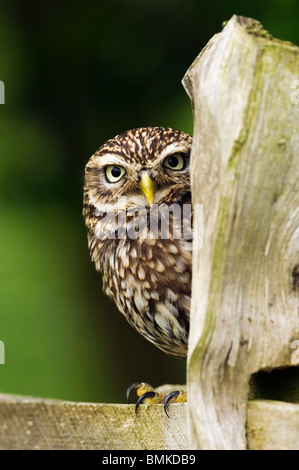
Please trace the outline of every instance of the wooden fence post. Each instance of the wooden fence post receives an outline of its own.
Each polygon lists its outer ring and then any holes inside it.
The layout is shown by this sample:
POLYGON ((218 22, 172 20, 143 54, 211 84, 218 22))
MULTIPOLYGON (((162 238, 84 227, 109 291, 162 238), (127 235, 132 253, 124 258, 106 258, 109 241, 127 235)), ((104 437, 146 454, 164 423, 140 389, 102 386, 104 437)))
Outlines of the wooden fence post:
MULTIPOLYGON (((195 241, 201 228, 197 226, 197 204, 203 204, 204 220, 203 247, 194 251, 193 270, 191 328, 188 359, 188 399, 192 438, 191 447, 203 449, 246 449, 245 425, 250 377, 254 372, 292 365, 292 345, 299 337, 299 106, 292 98, 294 84, 299 77, 299 48, 270 36, 257 21, 248 18, 233 16, 221 33, 214 36, 200 54, 188 71, 183 82, 193 104, 194 120, 194 140, 191 158, 192 191, 195 214, 195 241)), ((296 381, 299 387, 299 368, 296 381)))

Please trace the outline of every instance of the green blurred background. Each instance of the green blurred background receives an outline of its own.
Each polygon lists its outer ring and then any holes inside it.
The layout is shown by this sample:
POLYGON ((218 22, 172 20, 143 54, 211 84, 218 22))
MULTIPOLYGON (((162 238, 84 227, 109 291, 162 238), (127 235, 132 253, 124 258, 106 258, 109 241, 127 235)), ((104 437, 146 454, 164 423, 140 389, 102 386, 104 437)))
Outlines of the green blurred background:
POLYGON ((101 280, 89 259, 85 230, 81 214, 84 166, 90 155, 109 138, 132 127, 147 126, 169 126, 192 133, 192 118, 190 104, 180 82, 188 67, 213 34, 221 30, 221 24, 235 13, 256 18, 275 36, 299 44, 299 3, 294 0, 264 0, 240 3, 236 1, 161 0, 137 1, 129 0, 102 2, 88 0, 63 2, 56 0, 46 2, 9 0, 0 4, 0 78, 5 84, 5 105, 0 105, 0 200, 1 214, 0 237, 0 340, 5 342, 6 364, 0 366, 0 392, 85 401, 123 401, 126 388, 132 381, 145 380, 153 384, 185 382, 185 361, 169 358, 136 333, 117 310, 101 293, 101 280))

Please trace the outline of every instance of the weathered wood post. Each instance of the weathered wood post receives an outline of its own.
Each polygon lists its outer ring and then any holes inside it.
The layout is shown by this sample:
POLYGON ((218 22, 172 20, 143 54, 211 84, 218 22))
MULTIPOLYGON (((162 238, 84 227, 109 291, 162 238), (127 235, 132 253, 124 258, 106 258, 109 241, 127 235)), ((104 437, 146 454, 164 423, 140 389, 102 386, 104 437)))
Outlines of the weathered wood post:
POLYGON ((187 72, 183 82, 193 104, 194 120, 194 142, 192 152, 192 187, 195 212, 195 235, 201 229, 197 225, 196 204, 203 204, 204 218, 203 248, 194 251, 191 326, 188 361, 188 397, 192 439, 191 447, 205 449, 246 449, 245 428, 250 375, 258 371, 291 365, 292 345, 299 337, 299 106, 292 98, 295 82, 299 77, 299 49, 290 43, 273 39, 256 20, 234 16, 220 33, 212 38, 187 72))

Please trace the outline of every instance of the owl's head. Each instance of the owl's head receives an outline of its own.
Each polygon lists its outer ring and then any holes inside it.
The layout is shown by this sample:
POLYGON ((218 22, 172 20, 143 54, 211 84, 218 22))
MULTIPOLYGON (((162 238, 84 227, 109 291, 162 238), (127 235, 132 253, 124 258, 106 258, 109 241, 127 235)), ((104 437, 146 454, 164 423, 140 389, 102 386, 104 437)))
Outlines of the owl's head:
POLYGON ((107 141, 90 159, 86 166, 85 175, 85 197, 89 204, 99 209, 103 205, 112 205, 122 199, 126 200, 126 207, 174 202, 190 190, 189 162, 192 140, 191 136, 183 132, 168 128, 150 127, 130 130, 107 141))

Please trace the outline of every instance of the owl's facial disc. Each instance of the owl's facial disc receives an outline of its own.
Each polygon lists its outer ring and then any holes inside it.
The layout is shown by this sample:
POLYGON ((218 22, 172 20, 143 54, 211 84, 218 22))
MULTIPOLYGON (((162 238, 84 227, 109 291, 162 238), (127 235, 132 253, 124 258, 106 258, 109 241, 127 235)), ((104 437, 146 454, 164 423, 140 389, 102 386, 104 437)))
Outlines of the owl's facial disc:
POLYGON ((150 206, 153 204, 155 187, 154 182, 146 171, 144 171, 141 176, 140 187, 140 188, 142 192, 146 198, 150 206))

